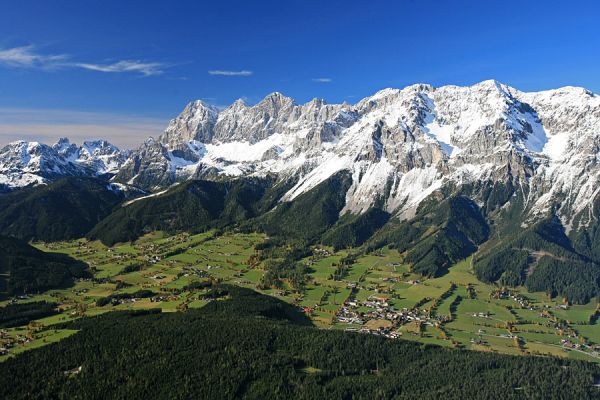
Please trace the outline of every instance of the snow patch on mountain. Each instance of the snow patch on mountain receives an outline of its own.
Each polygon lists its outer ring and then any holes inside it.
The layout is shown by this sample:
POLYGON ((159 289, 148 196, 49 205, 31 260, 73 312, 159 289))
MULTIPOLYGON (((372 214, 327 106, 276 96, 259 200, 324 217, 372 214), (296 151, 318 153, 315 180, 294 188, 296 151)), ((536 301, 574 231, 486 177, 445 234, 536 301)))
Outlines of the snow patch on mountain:
POLYGON ((177 186, 177 184, 176 184, 171 187, 165 189, 158 192, 153 193, 138 197, 131 200, 127 201, 122 204, 122 208, 130 205, 140 200, 156 197, 157 197, 165 193, 170 189, 175 186, 177 186))
POLYGON ((339 171, 347 169, 352 166, 352 160, 348 157, 335 155, 323 161, 320 165, 305 176, 283 196, 282 201, 290 201, 297 197, 297 196, 310 190, 339 171))
POLYGON ((211 160, 223 159, 235 162, 241 162, 260 161, 265 153, 271 149, 277 149, 278 153, 290 144, 285 135, 276 133, 266 139, 253 143, 246 141, 240 141, 211 144, 206 144, 206 149, 207 153, 203 160, 208 162, 211 160))
POLYGON ((429 114, 426 119, 423 127, 426 133, 434 140, 440 143, 441 147, 448 156, 456 155, 461 150, 452 144, 452 133, 454 130, 453 126, 441 125, 435 118, 433 114, 429 114))
POLYGON ((394 189, 390 195, 391 201, 388 202, 388 211, 395 211, 400 210, 399 216, 403 219, 407 219, 411 218, 415 215, 418 205, 435 191, 442 187, 443 179, 435 167, 430 166, 422 169, 413 169, 402 175, 397 185, 394 185, 394 189))
POLYGON ((530 151, 539 153, 548 154, 548 153, 544 151, 547 144, 548 144, 549 138, 547 133, 540 121, 535 116, 530 113, 526 113, 524 117, 524 122, 529 126, 531 131, 529 133, 525 142, 527 147, 530 151))
POLYGON ((549 137, 546 143, 544 143, 541 153, 548 156, 551 160, 557 162, 563 159, 568 148, 569 140, 569 136, 570 136, 568 132, 562 132, 549 137))

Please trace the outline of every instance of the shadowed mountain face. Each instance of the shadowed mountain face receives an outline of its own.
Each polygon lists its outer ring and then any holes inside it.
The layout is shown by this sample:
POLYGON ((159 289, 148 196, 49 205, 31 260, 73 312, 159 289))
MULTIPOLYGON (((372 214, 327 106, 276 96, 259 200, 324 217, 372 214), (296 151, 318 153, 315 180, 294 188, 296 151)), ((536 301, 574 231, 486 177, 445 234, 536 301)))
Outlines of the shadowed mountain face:
POLYGON ((249 178, 222 182, 196 180, 183 183, 164 192, 128 201, 115 209, 115 211, 102 220, 89 232, 88 238, 97 239, 108 245, 137 239, 145 233, 159 230, 172 233, 181 231, 198 232, 213 228, 219 228, 235 225, 259 215, 263 206, 267 204, 265 212, 269 209, 269 195, 272 183, 270 179, 249 178))

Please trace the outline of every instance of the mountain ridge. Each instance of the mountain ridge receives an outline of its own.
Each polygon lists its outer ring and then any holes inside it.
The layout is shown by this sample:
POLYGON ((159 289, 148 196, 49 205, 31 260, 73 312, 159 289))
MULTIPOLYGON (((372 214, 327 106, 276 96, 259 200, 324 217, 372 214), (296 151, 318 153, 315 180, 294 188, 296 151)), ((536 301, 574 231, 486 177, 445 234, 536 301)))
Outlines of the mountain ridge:
MULTIPOLYGON (((465 87, 449 85, 436 88, 426 84, 416 84, 400 89, 386 88, 353 104, 329 104, 317 98, 300 105, 277 91, 251 107, 239 99, 227 108, 219 109, 199 100, 190 102, 157 139, 147 139, 136 151, 115 153, 111 168, 101 168, 101 153, 69 160, 60 142, 52 148, 65 154, 47 168, 29 169, 29 164, 19 167, 14 158, 6 157, 8 146, 0 151, 0 182, 9 187, 52 181, 58 175, 99 175, 107 171, 114 182, 127 183, 148 190, 157 190, 188 179, 228 180, 243 176, 276 175, 280 181, 296 182, 282 197, 281 201, 290 201, 339 171, 350 171, 353 183, 346 196, 346 204, 341 213, 363 213, 378 202, 386 212, 404 219, 412 218, 422 201, 436 191, 460 190, 465 185, 490 186, 499 181, 523 193, 523 227, 550 214, 557 214, 567 232, 591 225, 600 176, 597 158, 600 147, 600 98, 584 88, 568 87, 538 92, 526 93, 492 80, 465 87)), ((475 202, 483 202, 481 193, 474 193, 475 202)), ((86 153, 83 145, 78 154, 86 153)))
MULTIPOLYGON (((151 161, 144 157, 147 168, 131 168, 131 157, 114 179, 130 183, 160 182, 160 186, 187 179, 224 179, 246 175, 279 174, 282 179, 297 178, 297 184, 284 195, 283 200, 291 200, 343 168, 352 172, 354 180, 344 212, 364 212, 384 192, 386 211, 410 218, 422 200, 444 186, 478 182, 509 181, 526 188, 528 213, 533 219, 549 210, 561 200, 564 224, 570 229, 577 215, 592 204, 595 195, 590 186, 598 177, 589 147, 598 143, 597 131, 600 124, 600 99, 583 88, 569 87, 534 93, 524 93, 495 81, 485 81, 470 87, 414 85, 401 89, 384 89, 352 106, 345 104, 332 105, 316 100, 300 105, 277 92, 252 107, 239 102, 211 116, 215 133, 209 138, 199 136, 190 141, 181 140, 174 142, 172 132, 139 149, 137 154, 161 154, 151 161), (581 160, 579 154, 588 154, 587 160, 581 160), (579 180, 573 183, 573 172, 579 180), (222 129, 230 135, 223 136, 222 129), (560 199, 567 192, 567 199, 560 199)), ((198 132, 204 134, 207 121, 185 111, 178 118, 194 121, 198 132)))

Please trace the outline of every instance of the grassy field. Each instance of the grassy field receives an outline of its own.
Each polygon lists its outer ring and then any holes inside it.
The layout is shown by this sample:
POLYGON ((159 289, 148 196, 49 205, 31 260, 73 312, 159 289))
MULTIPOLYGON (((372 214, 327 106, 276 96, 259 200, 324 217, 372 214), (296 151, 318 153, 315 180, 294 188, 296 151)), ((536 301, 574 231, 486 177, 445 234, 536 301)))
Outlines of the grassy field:
MULTIPOLYGON (((398 252, 386 248, 377 253, 358 257, 341 279, 333 281, 333 275, 341 259, 348 255, 347 251, 336 252, 323 247, 312 256, 301 261, 310 264, 307 284, 303 291, 291 290, 287 287, 262 291, 305 309, 318 327, 340 329, 366 329, 372 332, 385 329, 404 339, 445 346, 513 354, 536 354, 575 358, 600 362, 600 328, 598 319, 591 318, 599 307, 595 301, 585 305, 563 305, 561 299, 552 299, 543 293, 527 293, 524 288, 506 290, 479 282, 471 272, 471 259, 454 264, 443 277, 427 279, 413 273, 398 252), (373 300, 387 304, 395 310, 409 310, 420 317, 416 320, 400 323, 384 317, 372 317, 373 309, 363 305, 373 300), (363 326, 337 320, 338 316, 348 302, 360 303, 355 310, 367 321, 363 326)), ((215 236, 210 232, 195 235, 181 234, 170 237, 158 232, 144 236, 134 243, 122 244, 109 248, 100 243, 83 240, 53 243, 34 243, 41 250, 65 253, 88 263, 94 271, 94 280, 79 281, 72 288, 33 295, 17 302, 46 300, 60 304, 62 313, 37 321, 40 330, 30 335, 27 343, 13 347, 0 361, 26 350, 57 341, 75 332, 52 327, 68 320, 115 310, 159 308, 166 312, 202 307, 207 302, 202 299, 203 291, 188 288, 199 282, 214 280, 256 289, 265 271, 263 265, 249 262, 256 253, 253 246, 266 240, 264 235, 233 233, 215 236), (108 296, 135 292, 145 288, 156 293, 155 298, 134 299, 100 307, 95 301, 108 296)), ((27 326, 3 330, 4 341, 29 332, 27 326)), ((9 303, 5 300, 0 307, 9 303)))

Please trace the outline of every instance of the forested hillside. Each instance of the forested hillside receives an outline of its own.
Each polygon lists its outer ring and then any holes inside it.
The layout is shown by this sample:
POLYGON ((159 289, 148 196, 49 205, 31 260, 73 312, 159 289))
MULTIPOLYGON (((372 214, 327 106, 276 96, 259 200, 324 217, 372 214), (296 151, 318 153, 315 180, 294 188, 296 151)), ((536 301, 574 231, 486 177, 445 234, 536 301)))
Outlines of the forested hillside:
POLYGON ((413 219, 405 221, 392 220, 379 232, 371 239, 367 246, 370 251, 387 245, 406 253, 406 261, 411 264, 414 271, 427 276, 438 276, 446 272, 449 266, 468 256, 477 250, 477 246, 485 241, 489 234, 489 227, 482 213, 473 201, 463 196, 455 196, 446 200, 432 199, 421 206, 413 219))
POLYGON ((292 201, 284 202, 277 205, 274 210, 265 214, 256 221, 255 226, 269 234, 294 239, 301 239, 309 242, 317 240, 326 230, 335 224, 339 217, 340 211, 344 208, 346 192, 352 181, 348 173, 343 172, 334 175, 311 190, 299 196, 292 201))
POLYGON ((226 182, 219 182, 199 180, 183 183, 163 193, 126 203, 97 224, 89 233, 88 237, 100 240, 107 245, 134 240, 145 233, 160 230, 172 233, 183 231, 200 232, 210 228, 233 225, 256 215, 260 206, 260 202, 272 182, 268 179, 255 179, 249 178, 226 182))
POLYGON ((544 291, 553 296, 561 296, 575 303, 586 303, 600 293, 600 270, 599 257, 591 246, 569 239, 557 218, 550 218, 539 222, 526 229, 522 229, 510 235, 502 235, 502 239, 486 246, 474 259, 474 271, 479 279, 485 282, 497 282, 502 285, 511 286, 525 285, 530 291, 544 291))
POLYGON ((114 207, 126 199, 126 194, 115 187, 111 187, 107 182, 96 178, 72 177, 62 179, 51 184, 22 189, 9 193, 0 195, 0 232, 5 235, 13 236, 27 240, 53 241, 78 238, 82 237, 102 219, 111 213, 114 207))

